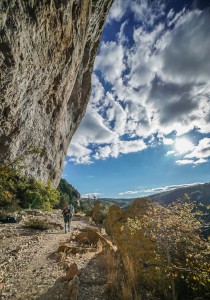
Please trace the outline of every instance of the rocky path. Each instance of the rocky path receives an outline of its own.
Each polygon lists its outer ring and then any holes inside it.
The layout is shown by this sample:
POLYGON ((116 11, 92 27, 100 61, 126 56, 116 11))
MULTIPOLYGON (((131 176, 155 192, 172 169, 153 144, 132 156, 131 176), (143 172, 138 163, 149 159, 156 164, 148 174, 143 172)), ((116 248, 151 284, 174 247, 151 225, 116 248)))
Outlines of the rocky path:
POLYGON ((79 289, 78 300, 89 300, 106 299, 105 293, 106 289, 106 275, 103 267, 102 256, 97 253, 97 249, 89 251, 79 251, 81 252, 68 255, 65 259, 61 260, 58 251, 59 245, 66 242, 70 245, 75 245, 74 237, 74 233, 79 231, 88 225, 87 219, 74 217, 71 226, 71 233, 64 234, 62 229, 42 232, 35 230, 23 228, 17 224, 0 224, 0 300, 55 300, 57 299, 68 300, 72 299, 69 290, 69 284, 66 278, 66 272, 65 267, 75 262, 80 270, 79 279, 79 289))

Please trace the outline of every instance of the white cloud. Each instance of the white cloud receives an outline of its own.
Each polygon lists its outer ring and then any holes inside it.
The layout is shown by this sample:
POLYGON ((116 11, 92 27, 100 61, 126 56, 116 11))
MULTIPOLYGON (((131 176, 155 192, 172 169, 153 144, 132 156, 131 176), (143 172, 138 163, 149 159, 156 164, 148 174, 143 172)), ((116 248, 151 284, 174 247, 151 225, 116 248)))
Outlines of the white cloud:
POLYGON ((140 0, 142 1, 136 0, 115 0, 113 5, 111 8, 108 18, 108 22, 109 24, 112 20, 119 21, 120 21, 125 14, 128 13, 132 12, 135 20, 137 21, 141 21, 145 26, 149 26, 147 25, 153 26, 155 21, 159 18, 164 15, 164 10, 165 4, 161 1, 157 1, 140 0))
POLYGON ((122 44, 129 42, 129 40, 127 36, 126 36, 124 32, 126 25, 127 27, 128 21, 127 19, 121 26, 120 29, 119 33, 117 34, 117 38, 120 42, 122 44))
POLYGON ((74 142, 72 142, 69 147, 67 154, 70 158, 70 162, 71 161, 77 164, 89 164, 91 163, 91 159, 90 159, 92 151, 86 147, 78 143, 74 142))
POLYGON ((169 151, 166 153, 166 156, 171 155, 175 155, 177 153, 173 150, 169 151))
POLYGON ((125 68, 124 59, 124 50, 122 45, 118 43, 114 42, 108 42, 106 43, 102 42, 99 55, 96 57, 95 64, 95 70, 100 70, 103 74, 105 80, 110 83, 114 84, 118 78, 121 78, 122 74, 126 67, 125 68))
POLYGON ((189 164, 193 165, 197 165, 201 164, 206 163, 210 160, 208 160, 210 157, 210 138, 204 138, 199 141, 198 145, 194 146, 191 152, 185 155, 183 159, 179 160, 176 161, 176 164, 181 165, 185 165, 189 164))
POLYGON ((183 10, 176 14, 174 14, 176 13, 172 10, 171 9, 167 16, 168 24, 168 26, 172 26, 173 25, 183 16, 186 10, 185 11, 185 7, 183 10))
POLYGON ((203 184, 200 182, 195 182, 197 183, 183 184, 177 185, 173 185, 161 187, 149 189, 143 190, 145 193, 149 193, 164 192, 173 190, 179 188, 183 188, 192 186, 200 184, 203 184))
POLYGON ((170 138, 166 138, 163 134, 158 134, 157 136, 164 145, 172 145, 176 142, 174 140, 170 138))
MULTIPOLYGON (((158 131, 167 134, 176 131, 178 135, 182 135, 196 127, 200 128, 200 132, 209 132, 210 130, 208 126, 210 122, 208 116, 209 97, 203 96, 209 94, 210 88, 208 81, 210 67, 205 66, 208 56, 208 51, 210 42, 210 38, 205 39, 205 44, 200 41, 208 36, 207 33, 210 23, 206 14, 196 10, 189 12, 183 10, 174 16, 173 21, 177 25, 172 29, 167 29, 162 22, 148 32, 145 27, 139 26, 135 27, 133 33, 135 44, 130 48, 124 46, 124 59, 127 58, 127 63, 129 72, 121 79, 116 80, 113 89, 118 96, 122 101, 130 102, 129 106, 140 104, 146 108, 146 114, 148 118, 149 129, 139 125, 139 118, 129 118, 127 122, 127 128, 130 135, 132 131, 141 136, 150 135, 158 131), (201 113, 204 107, 206 112, 201 113), (200 85, 201 80, 206 80, 200 85), (183 64, 185 69, 182 69, 183 64)), ((148 7, 145 0, 141 4, 136 1, 135 6, 140 5, 139 11, 144 11, 143 7, 148 7)), ((118 44, 122 44, 119 39, 118 44)), ((114 72, 115 65, 112 66, 114 72)))
POLYGON ((202 159, 199 159, 193 163, 196 165, 199 164, 206 163, 209 161, 206 159, 200 158, 202 159))
POLYGON ((144 141, 139 139, 140 140, 126 141, 120 141, 119 144, 119 152, 122 153, 126 154, 129 153, 134 152, 138 152, 143 150, 147 148, 146 143, 145 145, 144 141))
POLYGON ((183 188, 192 186, 202 184, 204 183, 198 182, 195 183, 187 184, 174 185, 161 187, 160 187, 148 189, 135 190, 131 191, 120 192, 119 195, 125 195, 144 194, 151 194, 165 192, 173 190, 180 188, 183 188))
POLYGON ((106 95, 109 100, 109 105, 106 111, 108 123, 112 123, 113 131, 119 135, 123 135, 125 133, 125 129, 127 117, 126 111, 123 108, 120 103, 115 100, 112 94, 108 93, 106 95))
POLYGON ((185 156, 185 158, 192 158, 201 159, 205 159, 210 157, 210 138, 202 138, 204 139, 200 140, 198 145, 194 147, 193 151, 185 156))
POLYGON ((138 152, 143 150, 147 148, 146 143, 145 145, 144 141, 139 139, 140 140, 125 141, 121 141, 119 140, 112 144, 106 146, 100 147, 98 149, 95 155, 95 159, 104 159, 110 157, 117 157, 121 154, 125 154, 138 152))
POLYGON ((178 160, 177 159, 176 164, 181 165, 189 165, 187 164, 192 165, 197 165, 201 164, 206 163, 209 161, 206 159, 200 158, 202 159, 194 160, 186 159, 178 160))
POLYGON ((120 192, 119 195, 132 195, 137 194, 142 191, 135 190, 134 191, 130 191, 120 192))
POLYGON ((163 64, 161 74, 163 79, 172 81, 180 84, 185 83, 197 83, 206 82, 209 77, 210 73, 209 48, 209 27, 210 29, 209 11, 203 12, 195 10, 184 14, 181 19, 178 20, 174 29, 166 37, 162 43, 164 43, 164 49, 160 56, 163 64))
POLYGON ((100 82, 97 76, 93 73, 92 78, 92 87, 91 102, 91 106, 99 106, 100 102, 104 99, 105 93, 104 88, 100 82))
MULTIPOLYGON (((141 1, 116 0, 113 5, 109 17, 109 22, 118 21, 132 13, 136 21, 142 20, 128 31, 133 32, 134 44, 129 43, 125 33, 130 25, 128 18, 122 25, 116 37, 116 41, 103 41, 95 62, 95 72, 92 78, 92 92, 86 115, 74 137, 68 153, 75 162, 84 162, 89 163, 94 159, 105 159, 109 157, 117 157, 121 154, 139 151, 148 147, 142 139, 147 139, 148 145, 153 146, 158 144, 151 138, 158 136, 159 141, 166 145, 171 145, 175 142, 166 136, 173 132, 179 137, 195 128, 202 133, 210 133, 210 62, 209 57, 210 37, 209 33, 210 19, 207 12, 198 10, 188 11, 184 9, 177 13, 172 9, 168 14, 164 23, 162 20, 165 13, 163 2, 158 0, 150 2, 145 0, 141 1)), ((198 149, 177 161, 177 164, 197 164, 206 162, 207 157, 198 149)), ((173 154, 170 150, 167 155, 173 154)))
POLYGON ((130 0, 115 0, 110 10, 110 12, 108 18, 108 22, 111 22, 113 20, 120 21, 123 16, 128 8, 129 8, 130 0))
POLYGON ((172 139, 167 138, 163 138, 163 144, 167 145, 171 145, 175 143, 174 142, 172 139))
POLYGON ((178 160, 177 159, 176 164, 180 165, 183 165, 194 164, 194 160, 182 159, 183 160, 178 160))
POLYGON ((82 193, 81 198, 92 199, 97 198, 101 195, 103 195, 101 193, 91 192, 89 193, 83 194, 82 193))
POLYGON ((170 20, 174 17, 175 13, 173 9, 171 9, 168 14, 167 16, 167 20, 170 20))
POLYGON ((86 146, 91 143, 109 143, 115 140, 116 134, 107 127, 104 122, 102 116, 95 111, 87 111, 87 112, 80 125, 72 140, 72 144, 76 144, 77 143, 82 144, 86 146))
POLYGON ((177 153, 181 154, 185 154, 191 152, 194 147, 194 144, 188 139, 184 137, 180 137, 182 138, 178 138, 175 140, 174 147, 177 153))
POLYGON ((174 143, 176 151, 172 150, 171 150, 166 153, 166 156, 171 155, 175 155, 175 156, 179 155, 183 155, 183 159, 176 160, 176 164, 179 165, 194 165, 194 166, 208 162, 210 157, 210 138, 205 138, 201 139, 198 143, 198 145, 194 145, 191 141, 185 138, 178 138, 174 143))
POLYGON ((111 156, 113 156, 113 154, 112 150, 110 146, 103 146, 105 147, 100 147, 98 148, 96 153, 94 157, 96 159, 105 159, 111 156))
MULTIPOLYGON (((166 30, 160 25, 156 26, 152 32, 148 33, 141 27, 134 29, 134 38, 136 43, 128 53, 130 70, 129 77, 129 84, 134 88, 142 89, 143 84, 146 98, 139 99, 147 108, 147 115, 153 118, 150 127, 149 133, 158 131, 167 134, 176 131, 178 135, 182 135, 196 127, 200 128, 200 132, 209 132, 210 130, 208 114, 210 85, 208 80, 210 73, 209 61, 208 57, 210 41, 207 32, 210 26, 210 22, 207 14, 196 11, 192 12, 186 12, 184 16, 178 20, 174 29, 166 30), (201 39, 205 39, 205 43, 202 43, 201 39), (149 95, 146 94, 149 90, 149 95)), ((136 101, 133 97, 132 101, 136 101)))
POLYGON ((163 17, 165 13, 164 12, 165 5, 163 1, 159 0, 154 1, 144 0, 138 1, 140 0, 136 0, 131 2, 131 10, 133 11, 135 19, 142 22, 144 26, 153 26, 155 22, 156 21, 161 17, 163 17))
POLYGON ((189 164, 194 165, 198 165, 203 163, 207 163, 208 161, 209 160, 205 159, 191 160, 189 159, 185 159, 181 160, 177 160, 176 163, 179 165, 185 165, 189 164))

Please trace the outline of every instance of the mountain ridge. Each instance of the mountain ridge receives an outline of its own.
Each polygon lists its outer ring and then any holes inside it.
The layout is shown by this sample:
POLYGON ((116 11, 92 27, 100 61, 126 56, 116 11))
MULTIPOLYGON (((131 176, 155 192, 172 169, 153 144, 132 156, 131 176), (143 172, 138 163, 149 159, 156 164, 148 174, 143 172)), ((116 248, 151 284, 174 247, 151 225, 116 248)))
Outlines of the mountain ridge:
POLYGON ((161 204, 165 204, 167 205, 180 198, 184 197, 185 194, 188 194, 189 198, 189 200, 194 201, 200 201, 201 199, 202 204, 206 205, 210 205, 210 182, 208 183, 204 183, 202 184, 200 183, 196 185, 187 186, 173 189, 173 190, 157 193, 146 196, 144 196, 133 198, 101 198, 98 200, 108 203, 110 203, 118 205, 121 207, 127 206, 132 203, 135 199, 141 198, 145 198, 149 200, 157 202, 161 204))

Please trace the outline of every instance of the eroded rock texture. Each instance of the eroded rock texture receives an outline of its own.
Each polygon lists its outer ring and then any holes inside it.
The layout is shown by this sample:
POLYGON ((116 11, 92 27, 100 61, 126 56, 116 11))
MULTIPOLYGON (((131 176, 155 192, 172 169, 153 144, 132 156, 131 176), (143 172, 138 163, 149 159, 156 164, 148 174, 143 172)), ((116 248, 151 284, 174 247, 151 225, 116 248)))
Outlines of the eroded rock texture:
POLYGON ((5 0, 1 0, 0 5, 0 64, 1 68, 0 79, 0 161, 11 161, 33 147, 41 149, 43 153, 27 156, 26 161, 28 174, 42 181, 52 180, 57 186, 61 174, 68 145, 85 112, 90 93, 92 67, 97 50, 105 18, 113 0, 5 0))

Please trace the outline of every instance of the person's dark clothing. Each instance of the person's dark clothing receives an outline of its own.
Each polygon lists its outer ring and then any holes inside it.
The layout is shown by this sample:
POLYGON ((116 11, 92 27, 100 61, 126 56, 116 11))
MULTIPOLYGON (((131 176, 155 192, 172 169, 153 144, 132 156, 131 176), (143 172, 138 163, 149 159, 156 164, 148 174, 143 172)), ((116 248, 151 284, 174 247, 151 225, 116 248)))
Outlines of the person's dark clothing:
POLYGON ((72 212, 70 207, 68 205, 68 207, 64 209, 62 213, 64 220, 65 233, 67 232, 67 228, 66 228, 68 225, 68 231, 70 231, 70 225, 72 216, 72 212))

